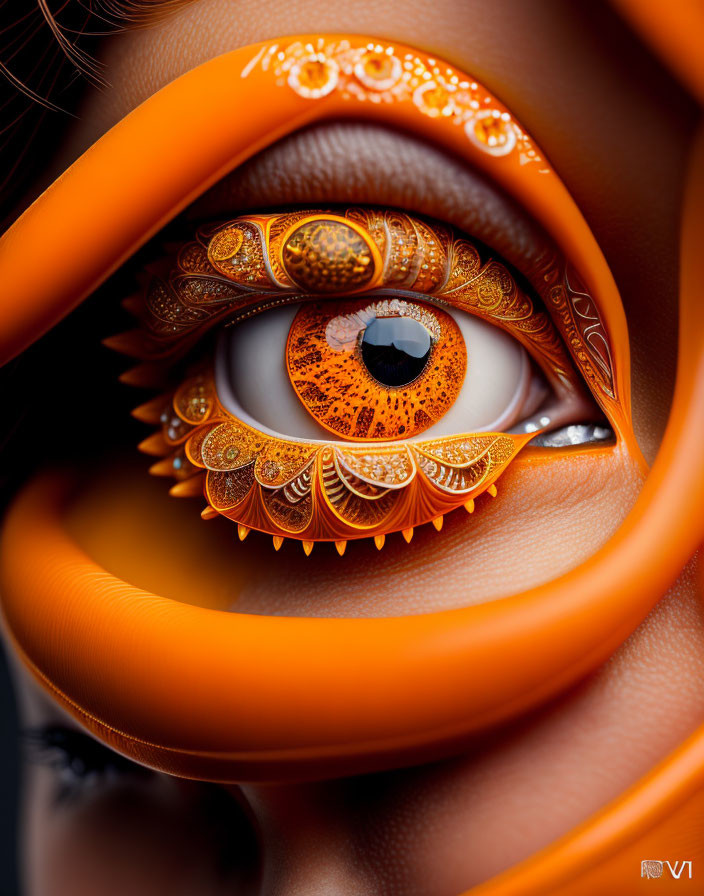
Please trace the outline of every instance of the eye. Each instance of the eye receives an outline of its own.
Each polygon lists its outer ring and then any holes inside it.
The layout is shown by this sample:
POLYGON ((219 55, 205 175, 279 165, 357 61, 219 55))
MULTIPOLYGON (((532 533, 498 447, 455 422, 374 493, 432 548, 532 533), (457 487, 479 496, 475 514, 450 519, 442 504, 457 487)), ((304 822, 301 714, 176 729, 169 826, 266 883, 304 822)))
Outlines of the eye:
POLYGON ((389 441, 405 438, 510 429, 538 408, 551 390, 519 342, 500 330, 464 312, 393 298, 371 302, 367 299, 306 304, 275 309, 224 330, 218 342, 215 366, 217 394, 226 409, 249 424, 272 434, 304 439, 347 439, 365 441, 389 441))
POLYGON ((142 449, 165 457, 152 470, 179 478, 171 493, 185 495, 206 494, 205 517, 221 514, 236 521, 241 539, 253 528, 272 534, 277 550, 286 536, 298 539, 309 554, 315 541, 334 541, 341 554, 350 538, 372 537, 380 548, 387 534, 399 530, 409 542, 415 526, 432 521, 439 530, 445 513, 461 506, 472 512, 478 496, 497 493, 496 481, 519 451, 534 437, 581 426, 583 440, 612 435, 575 368, 565 344, 539 298, 493 253, 443 224, 388 209, 353 208, 334 213, 311 210, 243 216, 224 224, 202 227, 195 241, 185 244, 129 305, 142 321, 142 328, 111 343, 160 364, 193 363, 182 386, 137 410, 137 417, 161 424, 161 432, 142 443, 142 449), (216 348, 193 364, 205 331, 216 332, 216 348))

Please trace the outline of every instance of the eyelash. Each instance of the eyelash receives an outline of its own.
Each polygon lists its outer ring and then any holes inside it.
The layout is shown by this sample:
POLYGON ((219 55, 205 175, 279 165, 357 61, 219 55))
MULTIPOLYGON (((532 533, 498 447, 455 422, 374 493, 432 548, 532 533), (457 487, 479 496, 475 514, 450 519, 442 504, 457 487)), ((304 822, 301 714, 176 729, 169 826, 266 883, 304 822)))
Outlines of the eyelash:
POLYGON ((28 759, 49 768, 56 775, 58 787, 55 797, 58 804, 76 797, 87 791, 116 779, 131 776, 145 779, 152 776, 153 772, 119 755, 87 734, 62 725, 49 725, 24 730, 22 739, 28 759))

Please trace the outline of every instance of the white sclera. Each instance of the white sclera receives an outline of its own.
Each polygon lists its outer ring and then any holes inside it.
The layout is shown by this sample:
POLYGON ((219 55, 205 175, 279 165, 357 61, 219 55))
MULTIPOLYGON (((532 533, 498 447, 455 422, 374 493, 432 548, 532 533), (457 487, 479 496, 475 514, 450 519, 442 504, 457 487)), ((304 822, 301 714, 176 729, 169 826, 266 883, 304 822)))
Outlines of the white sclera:
MULTIPOLYGON (((263 432, 285 438, 330 441, 335 437, 316 423, 292 388, 286 369, 285 348, 289 330, 299 305, 269 310, 225 330, 221 335, 216 353, 215 374, 217 393, 224 407, 242 420, 263 432)), ((453 405, 441 420, 417 437, 428 438, 480 431, 505 431, 520 420, 521 409, 530 391, 532 373, 527 353, 515 339, 495 326, 461 311, 449 311, 459 327, 467 347, 467 370, 461 390, 453 405)))

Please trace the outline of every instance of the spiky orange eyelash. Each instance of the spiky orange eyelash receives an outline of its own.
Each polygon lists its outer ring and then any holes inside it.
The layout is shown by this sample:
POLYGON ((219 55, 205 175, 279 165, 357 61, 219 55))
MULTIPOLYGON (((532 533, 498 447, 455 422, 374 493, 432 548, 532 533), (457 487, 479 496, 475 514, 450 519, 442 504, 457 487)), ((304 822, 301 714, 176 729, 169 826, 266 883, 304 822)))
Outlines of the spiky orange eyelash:
POLYGON ((486 492, 493 497, 497 492, 495 483, 515 455, 532 438, 530 434, 483 433, 404 443, 357 445, 353 443, 291 441, 261 433, 234 417, 219 403, 210 371, 190 377, 176 392, 136 408, 135 416, 146 422, 161 422, 161 429, 139 446, 146 453, 163 457, 150 468, 155 475, 172 475, 177 481, 170 493, 181 498, 205 495, 209 503, 203 517, 225 516, 237 523, 240 541, 253 529, 270 534, 277 551, 287 537, 300 541, 307 555, 316 541, 332 541, 342 556, 348 540, 372 537, 380 550, 388 533, 400 532, 409 543, 417 526, 431 522, 439 532, 445 514, 462 506, 471 514, 475 499, 486 492))

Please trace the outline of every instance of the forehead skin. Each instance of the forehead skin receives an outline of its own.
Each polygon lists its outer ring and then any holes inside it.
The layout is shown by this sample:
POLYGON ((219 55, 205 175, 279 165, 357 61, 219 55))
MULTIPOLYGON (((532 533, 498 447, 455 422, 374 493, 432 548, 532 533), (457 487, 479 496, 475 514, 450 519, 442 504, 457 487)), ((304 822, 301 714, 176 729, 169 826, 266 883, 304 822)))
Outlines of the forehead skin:
POLYGON ((262 4, 225 0, 197 0, 153 27, 109 38, 104 55, 109 89, 90 96, 60 165, 81 152, 112 124, 166 83, 205 60, 237 47, 289 33, 328 31, 375 34, 388 39, 417 44, 476 76, 505 102, 541 144, 595 232, 620 288, 629 321, 633 362, 633 394, 636 431, 647 458, 652 459, 665 423, 672 391, 676 345, 676 296, 678 225, 682 180, 695 109, 668 75, 637 41, 611 7, 597 3, 565 3, 558 0, 440 0, 430 6, 423 0, 392 0, 388 2, 320 3, 313 0, 274 0, 262 4))

